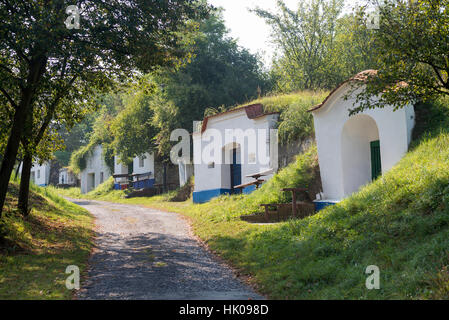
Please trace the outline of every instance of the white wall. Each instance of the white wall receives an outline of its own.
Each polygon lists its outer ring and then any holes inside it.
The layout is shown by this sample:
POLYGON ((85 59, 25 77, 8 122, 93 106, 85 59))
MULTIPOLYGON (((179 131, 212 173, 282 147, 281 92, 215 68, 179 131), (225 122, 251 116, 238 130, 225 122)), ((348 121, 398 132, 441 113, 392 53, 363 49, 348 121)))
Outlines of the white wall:
POLYGON ((367 110, 362 113, 368 117, 353 116, 349 122, 349 110, 354 107, 356 91, 348 101, 343 98, 348 92, 351 87, 347 84, 339 88, 327 101, 321 108, 313 112, 316 138, 318 151, 320 170, 325 199, 334 200, 342 199, 358 189, 362 184, 370 182, 367 172, 371 173, 371 164, 367 157, 367 149, 361 153, 360 143, 364 143, 366 148, 369 148, 369 141, 377 140, 374 123, 377 127, 380 146, 382 169, 382 173, 386 172, 398 162, 408 150, 414 123, 414 110, 412 105, 394 112, 391 106, 367 110), (360 166, 362 157, 368 164, 364 168, 360 166), (352 166, 357 162, 357 169, 352 166))
POLYGON ((140 157, 135 157, 133 160, 133 174, 141 174, 151 172, 153 177, 154 177, 154 153, 146 153, 143 155, 144 159, 143 167, 140 166, 140 157))
POLYGON ((184 162, 180 160, 178 162, 179 177, 179 181, 180 187, 184 186, 187 182, 189 178, 193 175, 193 165, 191 164, 187 164, 184 162))
MULTIPOLYGON (((247 141, 258 141, 254 136, 248 135, 242 149, 241 143, 239 144, 240 148, 242 162, 241 171, 242 177, 241 182, 242 184, 254 181, 254 179, 245 177, 247 175, 272 169, 273 164, 269 155, 270 151, 269 146, 270 142, 269 137, 269 130, 275 127, 278 116, 277 114, 265 115, 255 119, 249 119, 244 108, 237 111, 226 113, 222 115, 214 117, 208 119, 207 130, 203 133, 197 132, 192 135, 194 146, 194 158, 195 192, 219 189, 230 189, 231 182, 230 177, 230 164, 222 164, 224 159, 224 152, 226 151, 231 154, 230 146, 226 146, 225 129, 241 129, 245 131, 248 129, 255 129, 256 134, 258 129, 266 129, 266 136, 260 139, 262 146, 266 151, 269 162, 264 164, 262 160, 258 158, 258 149, 247 141), (213 139, 213 132, 209 129, 217 129, 221 134, 221 140, 218 145, 221 147, 218 150, 219 154, 215 155, 221 161, 214 161, 214 167, 210 168, 208 163, 203 163, 201 156, 209 143, 208 138, 213 139), (249 163, 250 153, 255 153, 252 160, 256 163, 249 163), (249 151, 248 144, 255 148, 249 151)), ((269 180, 272 174, 261 179, 269 180)))
POLYGON ((81 191, 82 193, 86 193, 97 187, 100 184, 108 179, 111 175, 110 169, 109 169, 104 160, 102 154, 102 149, 101 145, 97 145, 93 150, 91 156, 87 158, 86 164, 86 168, 80 173, 81 191), (101 174, 103 174, 103 181, 101 181, 101 174))
POLYGON ((47 161, 41 165, 36 161, 35 161, 31 169, 31 174, 30 179, 37 185, 42 186, 46 186, 49 184, 50 170, 50 165, 47 161))
POLYGON ((371 166, 371 151, 370 142, 379 140, 379 135, 377 126, 373 118, 367 115, 358 114, 348 120, 345 124, 342 131, 341 138, 342 143, 341 148, 342 153, 343 185, 343 194, 350 194, 358 190, 360 186, 370 182, 372 177, 371 166))
MULTIPOLYGON (((114 156, 114 174, 128 174, 128 166, 120 162, 120 158, 118 156, 114 156)), ((118 182, 126 182, 127 180, 127 178, 116 178, 115 181, 118 182)))

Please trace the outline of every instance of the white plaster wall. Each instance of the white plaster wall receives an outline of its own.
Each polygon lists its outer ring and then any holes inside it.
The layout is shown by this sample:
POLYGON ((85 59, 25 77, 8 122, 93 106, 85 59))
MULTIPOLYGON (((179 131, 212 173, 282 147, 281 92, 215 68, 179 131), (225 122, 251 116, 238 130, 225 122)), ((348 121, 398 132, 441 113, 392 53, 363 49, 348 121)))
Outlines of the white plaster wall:
MULTIPOLYGON (((114 174, 128 174, 128 166, 120 162, 120 158, 118 156, 114 156, 114 174)), ((127 178, 116 178, 115 181, 118 182, 126 182, 127 180, 127 178)))
POLYGON ((145 153, 144 156, 145 157, 144 162, 144 166, 142 167, 139 166, 139 157, 135 157, 133 160, 133 174, 141 174, 150 172, 152 173, 152 177, 154 177, 154 153, 145 153))
MULTIPOLYGON (((245 144, 241 141, 236 141, 240 146, 240 156, 236 157, 242 159, 241 171, 242 175, 241 184, 253 181, 255 180, 244 176, 268 170, 273 168, 273 164, 271 161, 269 145, 269 129, 274 128, 278 118, 277 114, 263 116, 256 119, 249 119, 246 114, 246 111, 243 109, 238 111, 224 114, 219 116, 208 119, 207 130, 203 134, 199 133, 192 134, 194 146, 194 156, 195 192, 207 190, 220 189, 229 189, 231 184, 230 175, 230 167, 229 163, 232 158, 228 157, 226 163, 223 163, 225 159, 224 154, 225 150, 232 156, 231 148, 223 149, 227 143, 225 136, 226 129, 241 129, 245 131, 248 129, 254 129, 256 133, 258 129, 266 129, 266 135, 260 138, 254 139, 254 135, 248 135, 245 139, 245 144), (201 156, 203 152, 211 142, 206 139, 211 138, 211 133, 210 129, 215 129, 222 134, 219 143, 218 153, 215 155, 214 168, 209 168, 208 163, 203 163, 201 156), (258 152, 259 147, 266 151, 267 163, 263 163, 262 159, 259 159, 258 152), (255 163, 249 163, 249 157, 251 153, 255 153, 254 157, 255 163), (259 146, 253 144, 255 140, 259 146)), ((271 178, 272 174, 271 175, 261 178, 267 180, 271 178)))
POLYGON ((178 162, 179 177, 179 181, 180 187, 184 186, 187 182, 189 178, 193 175, 193 165, 191 164, 187 164, 184 162, 180 160, 178 162))
POLYGON ((118 156, 114 156, 114 174, 127 174, 128 172, 128 166, 120 162, 120 158, 118 156))
POLYGON ((367 115, 359 114, 350 118, 344 125, 341 137, 342 141, 342 155, 343 183, 343 194, 350 194, 358 190, 361 186, 370 182, 372 178, 371 163, 371 151, 370 142, 379 140, 379 135, 377 126, 373 118, 367 115))
MULTIPOLYGON (((316 137, 322 183, 325 198, 331 200, 339 200, 349 195, 355 188, 360 177, 356 175, 347 175, 343 178, 344 167, 342 162, 343 158, 342 152, 345 152, 345 158, 358 156, 346 148, 343 151, 342 142, 343 127, 349 119, 349 110, 355 107, 354 105, 356 92, 349 100, 342 99, 349 89, 348 83, 339 88, 329 99, 323 107, 313 112, 316 137), (343 182, 346 179, 355 179, 351 182, 347 182, 348 187, 345 193, 343 182)), ((386 172, 394 166, 403 156, 407 152, 414 123, 414 111, 413 106, 408 106, 402 109, 394 111, 390 105, 383 108, 377 108, 364 111, 362 114, 370 116, 376 123, 378 129, 379 135, 381 153, 382 173, 386 172)))
POLYGON ((103 182, 107 180, 111 175, 110 169, 106 164, 103 158, 102 153, 102 149, 101 145, 97 145, 93 150, 91 156, 87 158, 86 164, 86 168, 82 171, 80 175, 81 193, 86 193, 97 187, 100 183, 101 173, 103 173, 103 182), (95 174, 95 179, 92 184, 88 181, 91 174, 95 174))
POLYGON ((41 186, 45 186, 49 184, 50 170, 50 165, 48 162, 44 162, 41 166, 37 161, 35 161, 31 169, 31 179, 32 179, 34 175, 34 183, 37 185, 41 186), (39 173, 39 179, 38 176, 38 171, 39 173))

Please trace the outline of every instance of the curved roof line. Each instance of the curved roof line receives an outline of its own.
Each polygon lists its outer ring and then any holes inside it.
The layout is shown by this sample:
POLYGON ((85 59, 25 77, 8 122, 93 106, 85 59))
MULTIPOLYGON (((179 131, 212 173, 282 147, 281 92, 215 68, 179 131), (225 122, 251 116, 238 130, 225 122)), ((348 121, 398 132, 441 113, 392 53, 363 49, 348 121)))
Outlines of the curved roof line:
POLYGON ((371 69, 367 70, 365 70, 344 81, 338 85, 335 89, 332 90, 329 94, 323 101, 323 102, 313 107, 312 109, 308 110, 308 112, 313 112, 322 108, 331 97, 336 92, 347 83, 355 81, 360 82, 364 82, 370 77, 377 75, 377 70, 371 69))
POLYGON ((205 117, 202 123, 201 133, 203 133, 207 128, 208 120, 211 118, 238 111, 245 110, 246 114, 249 119, 255 119, 259 118, 263 116, 274 114, 278 114, 280 112, 272 112, 266 113, 265 114, 264 109, 262 104, 251 104, 253 105, 249 105, 233 109, 228 110, 224 112, 205 117))

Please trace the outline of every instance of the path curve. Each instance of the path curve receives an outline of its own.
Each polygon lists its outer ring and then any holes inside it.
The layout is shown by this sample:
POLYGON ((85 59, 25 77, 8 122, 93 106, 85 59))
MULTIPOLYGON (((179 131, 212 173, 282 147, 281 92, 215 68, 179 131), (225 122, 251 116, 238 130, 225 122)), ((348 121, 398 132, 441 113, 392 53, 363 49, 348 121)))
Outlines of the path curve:
POLYGON ((78 299, 149 299, 168 300, 172 299, 191 300, 211 299, 215 300, 250 299, 264 299, 234 276, 231 269, 217 260, 191 235, 187 222, 177 214, 164 212, 140 206, 119 204, 97 201, 71 200, 76 204, 90 211, 96 219, 96 228, 97 234, 94 251, 89 260, 88 279, 82 283, 82 287, 78 294, 78 299))

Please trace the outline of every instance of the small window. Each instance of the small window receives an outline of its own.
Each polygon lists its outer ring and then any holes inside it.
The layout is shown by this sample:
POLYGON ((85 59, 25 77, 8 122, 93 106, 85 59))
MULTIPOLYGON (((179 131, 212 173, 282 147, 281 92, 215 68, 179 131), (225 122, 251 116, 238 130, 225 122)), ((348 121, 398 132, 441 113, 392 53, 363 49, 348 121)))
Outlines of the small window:
POLYGON ((215 167, 215 163, 214 162, 210 162, 209 164, 208 162, 208 168, 214 168, 215 167))
POLYGON ((40 176, 40 170, 37 170, 37 177, 39 180, 40 176))
POLYGON ((143 156, 139 157, 139 167, 142 168, 144 167, 144 160, 145 160, 143 156))
POLYGON ((100 184, 103 183, 104 179, 104 174, 102 171, 100 174, 100 184))

